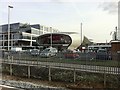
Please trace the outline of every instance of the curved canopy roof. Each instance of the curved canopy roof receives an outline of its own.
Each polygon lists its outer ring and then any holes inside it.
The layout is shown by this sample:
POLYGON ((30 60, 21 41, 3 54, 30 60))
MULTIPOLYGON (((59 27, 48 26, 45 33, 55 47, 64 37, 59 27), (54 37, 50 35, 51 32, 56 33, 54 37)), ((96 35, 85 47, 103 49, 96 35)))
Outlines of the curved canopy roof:
POLYGON ((39 45, 46 46, 50 46, 51 44, 51 35, 52 37, 52 45, 58 48, 58 47, 72 49, 76 49, 79 45, 80 47, 81 42, 79 37, 80 37, 79 33, 75 32, 61 32, 57 33, 47 33, 42 35, 37 38, 37 40, 36 40, 39 45))

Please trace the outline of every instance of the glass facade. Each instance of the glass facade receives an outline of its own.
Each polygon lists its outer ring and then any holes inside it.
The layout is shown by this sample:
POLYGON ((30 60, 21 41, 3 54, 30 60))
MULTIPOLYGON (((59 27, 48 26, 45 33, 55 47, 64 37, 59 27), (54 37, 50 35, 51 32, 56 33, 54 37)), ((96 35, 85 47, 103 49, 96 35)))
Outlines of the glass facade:
MULTIPOLYGON (((18 23, 12 23, 14 24, 10 24, 10 39, 9 37, 10 48, 14 46, 20 46, 20 47, 24 46, 25 49, 25 45, 27 47, 35 47, 39 44, 36 43, 36 39, 37 37, 46 33, 50 33, 50 27, 48 27, 38 24, 33 25, 18 23)), ((1 25, 0 28, 1 26, 0 39, 0 47, 7 48, 8 44, 8 24, 4 24, 6 25, 1 25)))
POLYGON ((32 33, 30 34, 34 34, 39 35, 39 31, 41 30, 32 29, 32 33))
POLYGON ((47 47, 51 45, 51 39, 52 39, 52 43, 53 47, 59 48, 59 50, 61 46, 61 49, 65 47, 63 46, 66 46, 66 49, 72 42, 72 40, 70 36, 63 34, 51 34, 53 35, 49 34, 44 34, 46 35, 39 36, 37 39, 37 41, 41 47, 42 46, 47 47), (51 38, 51 37, 52 37, 53 38, 51 38))

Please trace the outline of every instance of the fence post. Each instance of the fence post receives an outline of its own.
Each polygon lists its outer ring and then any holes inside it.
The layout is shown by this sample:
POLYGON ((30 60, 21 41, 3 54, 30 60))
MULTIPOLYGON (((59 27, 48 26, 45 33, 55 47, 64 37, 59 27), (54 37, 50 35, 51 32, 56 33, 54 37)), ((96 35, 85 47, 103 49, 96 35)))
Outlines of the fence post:
POLYGON ((8 58, 7 58, 9 62, 10 58, 10 53, 8 51, 8 58))
POLYGON ((106 86, 106 74, 104 69, 104 89, 106 86))
POLYGON ((12 77, 12 64, 10 64, 10 74, 12 77))
POLYGON ((74 67, 74 84, 76 81, 76 72, 74 67))
POLYGON ((28 78, 30 78, 30 66, 28 66, 28 78))
POLYGON ((12 64, 13 62, 13 55, 12 57, 12 64))
POLYGON ((51 69, 49 65, 48 70, 49 68, 49 73, 48 78, 49 76, 49 81, 51 81, 51 69))

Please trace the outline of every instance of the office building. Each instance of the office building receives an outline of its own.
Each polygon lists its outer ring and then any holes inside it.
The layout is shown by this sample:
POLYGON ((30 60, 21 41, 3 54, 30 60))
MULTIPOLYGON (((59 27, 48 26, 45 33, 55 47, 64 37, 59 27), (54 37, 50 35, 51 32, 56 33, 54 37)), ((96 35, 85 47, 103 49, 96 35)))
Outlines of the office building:
POLYGON ((7 50, 8 48, 8 42, 9 42, 9 46, 10 50, 12 48, 21 47, 22 49, 23 50, 35 48, 40 48, 37 42, 36 41, 36 37, 37 37, 46 33, 50 33, 59 32, 58 30, 51 27, 49 27, 38 24, 31 25, 26 23, 13 23, 11 24, 10 25, 10 30, 9 41, 8 40, 8 24, 2 25, 0 27, 0 48, 3 49, 7 50))

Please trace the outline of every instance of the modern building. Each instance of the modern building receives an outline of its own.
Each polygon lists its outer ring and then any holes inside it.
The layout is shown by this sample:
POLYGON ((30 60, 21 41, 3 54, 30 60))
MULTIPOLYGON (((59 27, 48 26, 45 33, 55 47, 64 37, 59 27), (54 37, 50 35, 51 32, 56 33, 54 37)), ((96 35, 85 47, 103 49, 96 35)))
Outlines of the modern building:
POLYGON ((98 50, 103 49, 109 51, 111 50, 111 43, 95 43, 91 45, 88 45, 88 52, 97 52, 98 50))
POLYGON ((81 41, 79 37, 80 37, 80 34, 75 32, 61 32, 57 33, 50 33, 44 34, 36 38, 38 39, 36 40, 39 45, 44 48, 46 48, 50 46, 57 48, 59 50, 71 49, 71 50, 75 49, 79 47, 81 43, 81 41))
POLYGON ((39 48, 39 46, 37 42, 36 43, 36 38, 41 35, 45 34, 46 33, 51 33, 51 32, 55 33, 60 31, 51 27, 44 26, 39 24, 32 25, 28 24, 24 23, 26 24, 20 23, 13 23, 11 24, 10 25, 10 30, 9 41, 8 40, 8 24, 2 25, 0 27, 0 48, 2 49, 6 49, 7 51, 8 45, 10 49, 13 48, 17 47, 21 47, 22 49, 22 50, 34 48, 39 48), (9 46, 8 43, 8 41, 9 42, 9 46))

